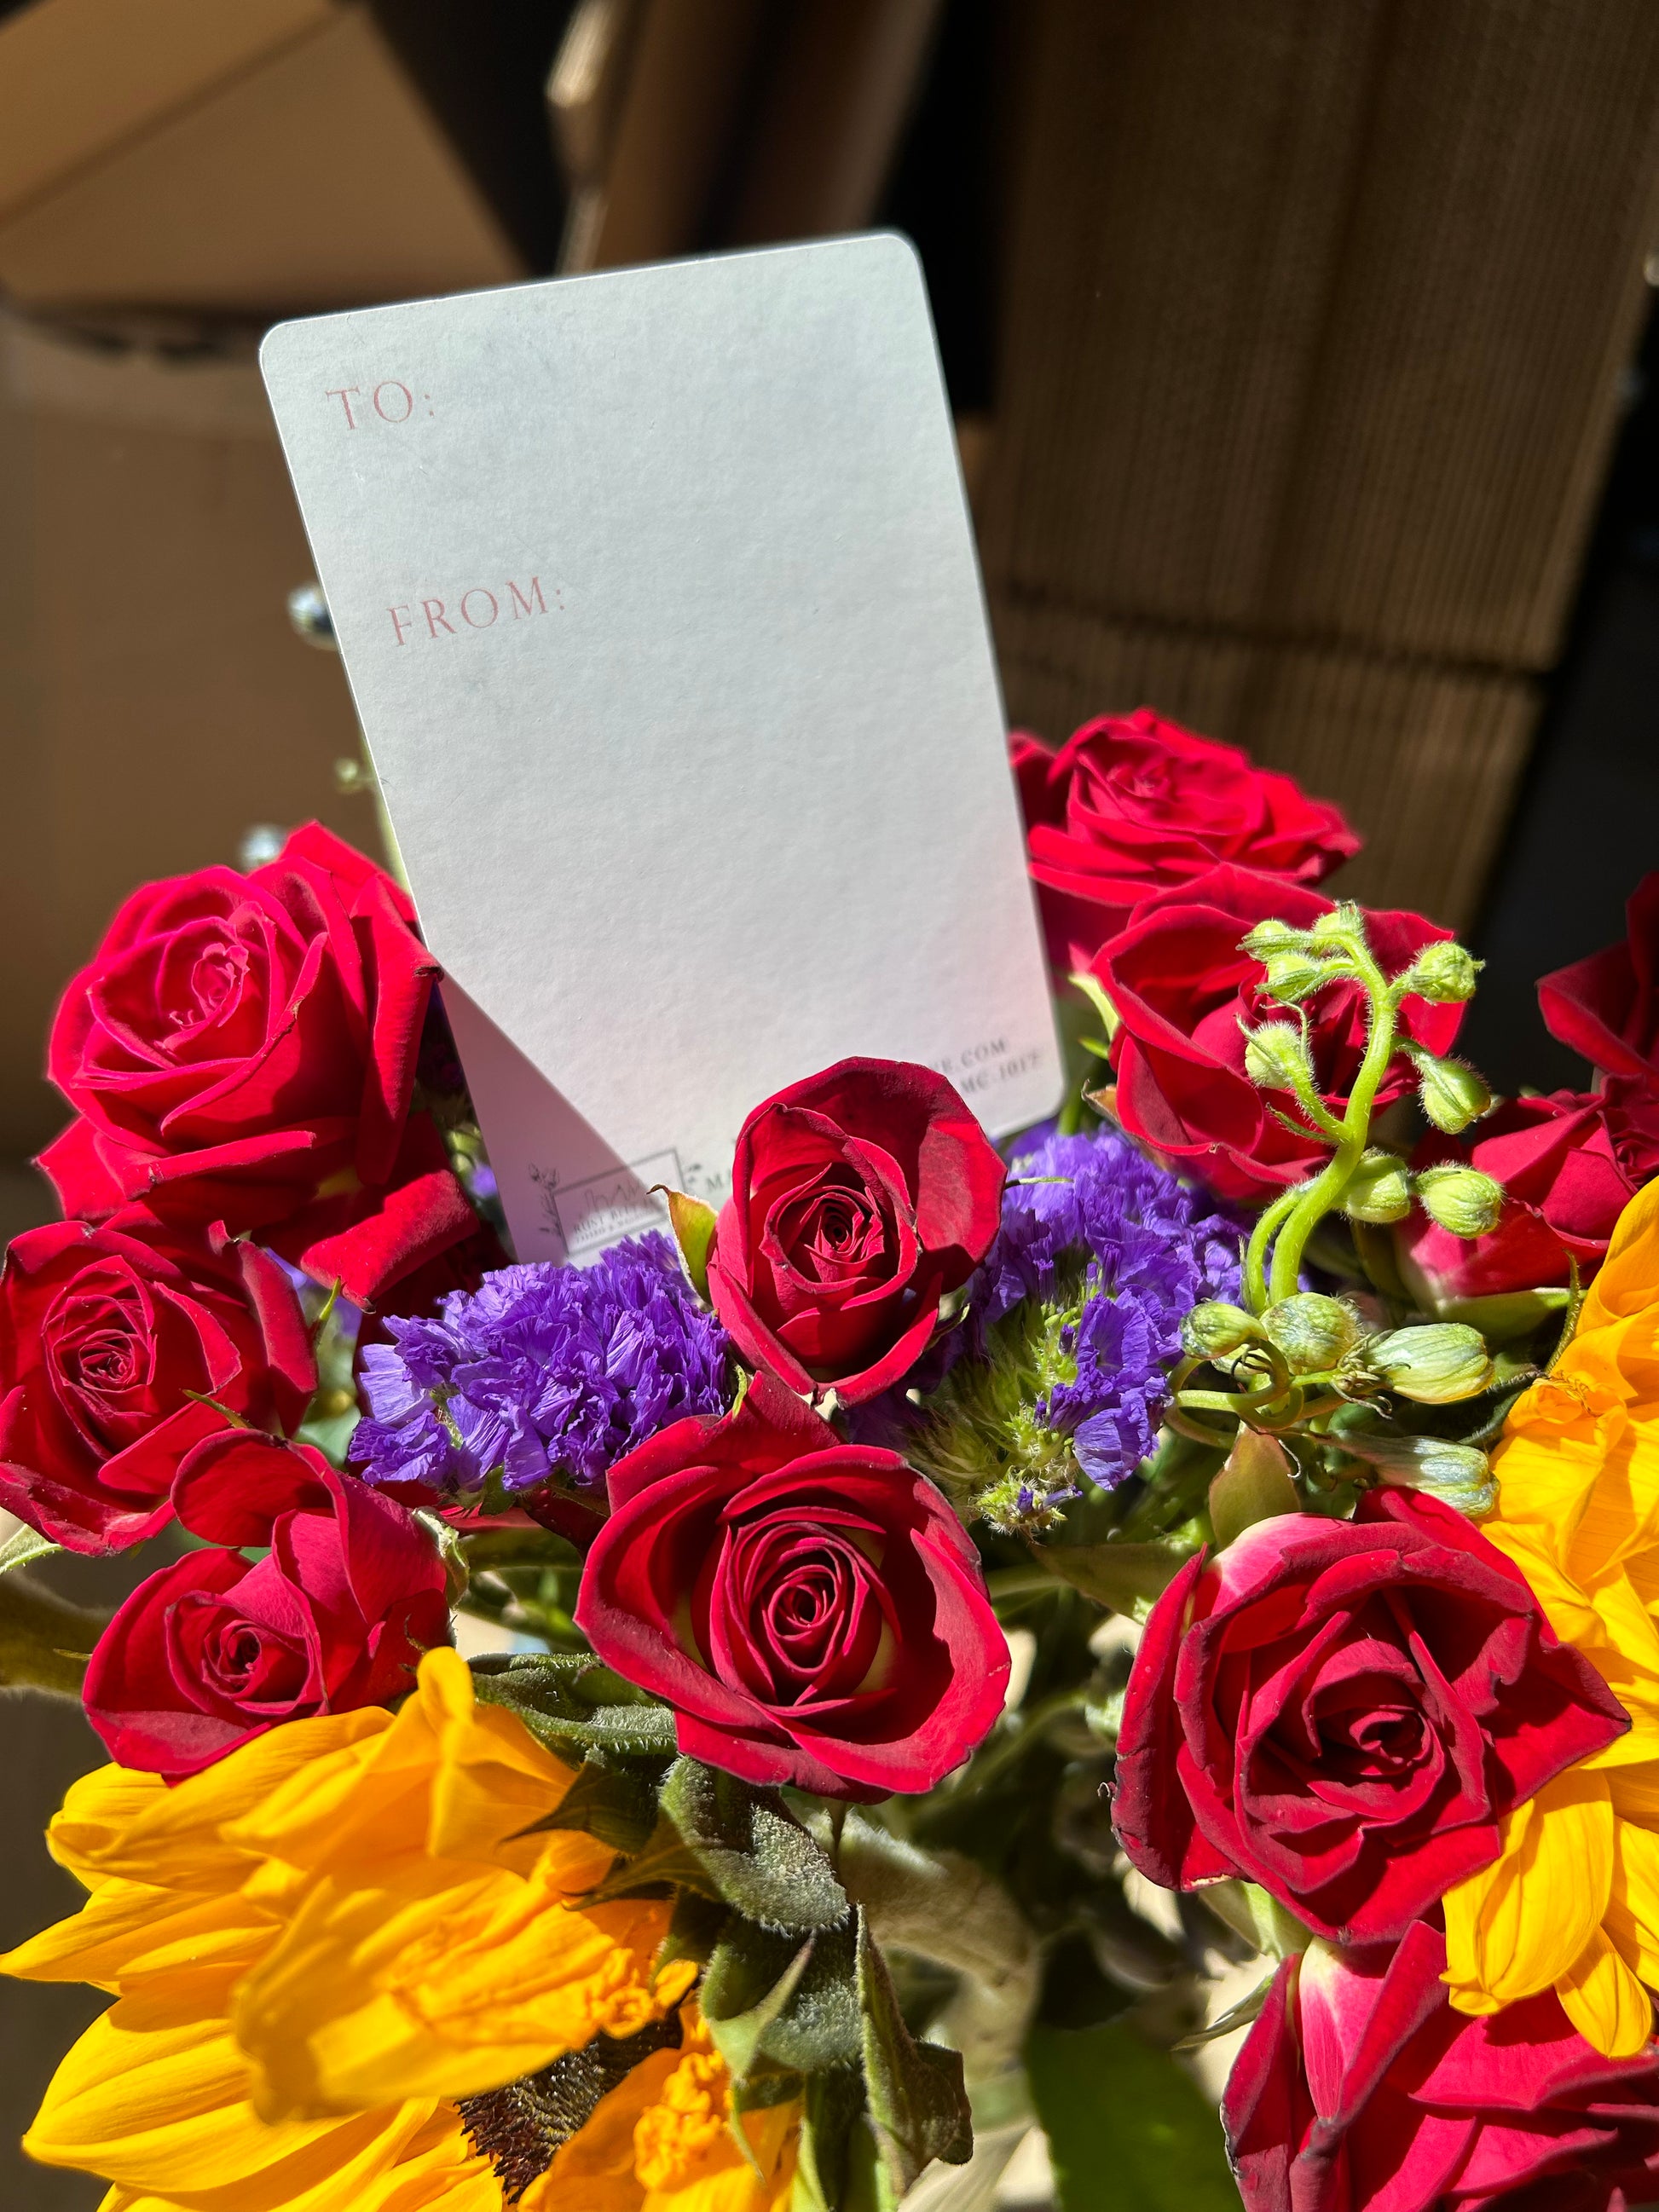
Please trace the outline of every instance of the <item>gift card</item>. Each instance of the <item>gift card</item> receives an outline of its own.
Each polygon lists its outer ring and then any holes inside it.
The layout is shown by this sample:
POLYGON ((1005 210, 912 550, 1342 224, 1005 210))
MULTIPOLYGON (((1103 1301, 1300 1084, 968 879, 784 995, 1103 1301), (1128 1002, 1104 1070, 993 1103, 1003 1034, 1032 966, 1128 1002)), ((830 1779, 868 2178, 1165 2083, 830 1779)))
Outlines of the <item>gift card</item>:
POLYGON ((451 1018, 520 1258, 585 1258, 662 1219, 662 1183, 720 1202, 741 1121, 767 1095, 849 1054, 913 1059, 946 1073, 995 1136, 1053 1110, 1061 1073, 970 527, 920 269, 904 240, 877 234, 307 319, 271 331, 261 362, 353 693, 451 1018))

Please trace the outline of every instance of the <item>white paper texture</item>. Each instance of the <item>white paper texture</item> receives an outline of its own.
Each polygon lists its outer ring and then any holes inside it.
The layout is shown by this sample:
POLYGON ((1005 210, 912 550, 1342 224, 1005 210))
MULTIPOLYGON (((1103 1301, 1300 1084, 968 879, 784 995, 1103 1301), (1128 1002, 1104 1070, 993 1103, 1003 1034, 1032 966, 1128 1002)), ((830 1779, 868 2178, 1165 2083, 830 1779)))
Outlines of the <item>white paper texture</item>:
POLYGON ((289 323, 267 337, 261 362, 354 694, 451 1015, 520 1258, 585 1258, 660 1218, 658 1182, 720 1200, 742 1119, 766 1095, 849 1054, 921 1060, 949 1074, 994 1135, 1053 1110, 1060 1073, 973 544, 920 270, 906 242, 881 235, 555 282, 289 323))

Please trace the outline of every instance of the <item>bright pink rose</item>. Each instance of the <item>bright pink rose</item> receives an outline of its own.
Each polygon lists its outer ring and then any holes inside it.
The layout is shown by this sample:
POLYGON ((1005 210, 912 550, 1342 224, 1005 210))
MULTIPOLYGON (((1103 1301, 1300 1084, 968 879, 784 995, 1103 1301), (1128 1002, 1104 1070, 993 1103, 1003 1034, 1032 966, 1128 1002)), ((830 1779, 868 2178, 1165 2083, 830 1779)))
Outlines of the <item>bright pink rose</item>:
POLYGON ((1607 1075, 1636 1078, 1650 1091, 1659 1089, 1659 871, 1646 876, 1627 902, 1627 939, 1541 978, 1537 986, 1540 1010, 1549 1032, 1607 1075))
POLYGON ((436 966, 415 934, 410 903, 386 874, 314 823, 294 833, 277 860, 246 875, 221 866, 144 886, 120 908, 94 960, 68 987, 52 1032, 48 1072, 81 1116, 41 1157, 67 1212, 98 1219, 135 1198, 175 1218, 261 1231, 263 1240, 362 1303, 477 1225, 428 1116, 409 1117, 417 1049, 436 966))
POLYGON ((445 1571, 434 1541, 405 1509, 330 1466, 318 1452, 252 1432, 230 1431, 204 1439, 180 1467, 173 1498, 181 1524, 219 1549, 195 1550, 145 1580, 120 1608, 93 1652, 83 1691, 88 1717, 122 1766, 175 1778, 198 1771, 280 1722, 391 1702, 409 1690, 422 1650, 450 1639, 445 1571), (244 1547, 265 1551, 256 1564, 244 1556, 244 1547))
POLYGON ((968 1756, 1000 1713, 1009 1665, 1007 1645, 988 1601, 975 1548, 941 1494, 891 1452, 848 1444, 772 1376, 760 1374, 735 1414, 680 1420, 616 1464, 608 1476, 611 1512, 586 1560, 575 1618, 605 1663, 674 1707, 680 1750, 760 1785, 789 1782, 825 1796, 858 1799, 927 1790, 968 1756))
MULTIPOLYGON (((1219 866, 1185 886, 1145 901, 1091 966, 1121 1019, 1111 1051, 1116 1078, 1115 1111, 1124 1128, 1178 1170, 1201 1179, 1223 1198, 1261 1205, 1328 1161, 1330 1149, 1315 1135, 1287 1128, 1274 1112, 1299 1119, 1291 1093, 1267 1094, 1245 1075, 1242 1026, 1285 1019, 1285 1008, 1262 995, 1265 969, 1238 946, 1249 929, 1272 917, 1304 929, 1330 909, 1331 902, 1281 880, 1233 866, 1219 866)), ((1328 985, 1308 1003, 1309 1039, 1317 1084, 1330 1109, 1340 1115, 1364 1056, 1368 1005, 1358 983, 1328 985)), ((1406 968, 1425 945, 1448 940, 1451 933, 1408 913, 1372 912, 1366 916, 1371 947, 1389 975, 1406 968)), ((1464 1009, 1413 998, 1401 1002, 1401 1036, 1440 1054, 1451 1048, 1464 1009)), ((1394 1060, 1378 1093, 1379 1107, 1412 1090, 1418 1079, 1403 1052, 1394 1060)))
POLYGON ((999 1229, 1005 1166, 960 1096, 944 1078, 915 1064, 853 1058, 782 1091, 746 1119, 736 1144, 732 1198, 721 1212, 708 1259, 709 1296, 721 1321, 749 1361, 771 1368, 804 1395, 832 1384, 845 1403, 871 1398, 900 1379, 928 1346, 944 1297, 963 1284, 988 1249, 999 1229))
POLYGON ((1392 1953, 1337 1953, 1319 1943, 1283 1964, 1228 2081, 1221 2112, 1246 2212, 1620 2212, 1659 2196, 1659 2057, 1605 2058, 1571 2027, 1553 1992, 1520 2001, 1486 2018, 1455 2012, 1440 1978, 1447 1964, 1443 1934, 1419 1921, 1392 1953))
POLYGON ((1601 1097, 1560 1091, 1507 1102, 1475 1125, 1467 1139, 1434 1137, 1419 1149, 1413 1165, 1467 1160, 1504 1185, 1505 1201, 1498 1225, 1486 1235, 1467 1240, 1436 1225, 1419 1207, 1395 1231, 1403 1257, 1437 1299, 1461 1299, 1568 1283, 1572 1261, 1586 1281, 1600 1266, 1615 1224, 1638 1185, 1621 1166, 1601 1097))
POLYGON ((1285 882, 1316 884, 1360 847, 1338 808, 1306 797, 1291 777, 1256 768, 1243 751, 1189 732, 1144 708, 1127 716, 1102 716, 1083 726, 1057 753, 1024 732, 1012 739, 1012 758, 1028 826, 1030 875, 1037 885, 1054 964, 1066 973, 1085 966, 1147 896, 1184 884, 1221 862, 1232 863, 1285 882))
POLYGON ((169 1492, 182 1457, 204 1437, 227 1427, 228 1413, 255 1425, 297 1424, 317 1383, 310 1339, 291 1282, 277 1262, 252 1244, 161 1222, 137 1206, 122 1208, 98 1228, 76 1221, 46 1225, 13 1238, 0 1277, 0 1504, 58 1544, 83 1553, 121 1550, 154 1534, 172 1517, 169 1492))
POLYGON ((1297 1513, 1256 1523, 1208 1565, 1201 1553, 1187 1564, 1153 1608, 1131 1674, 1117 1754, 1114 1824, 1133 1863, 1166 1888, 1240 1875, 1265 1887, 1315 1930, 1347 1943, 1392 1941, 1457 1881, 1497 1857, 1500 1818, 1565 1768, 1616 1739, 1630 1724, 1618 1700, 1577 1653, 1557 1643, 1521 1574, 1456 1512, 1436 1500, 1390 1488, 1369 1494, 1352 1522, 1297 1513))

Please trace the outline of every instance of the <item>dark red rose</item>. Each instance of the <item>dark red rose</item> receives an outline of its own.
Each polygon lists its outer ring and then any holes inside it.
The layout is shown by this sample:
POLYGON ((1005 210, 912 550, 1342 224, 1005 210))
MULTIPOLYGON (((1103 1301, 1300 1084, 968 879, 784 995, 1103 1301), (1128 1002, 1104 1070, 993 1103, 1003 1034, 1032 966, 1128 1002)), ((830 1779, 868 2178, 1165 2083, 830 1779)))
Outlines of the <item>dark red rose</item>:
POLYGON ((48 1072, 81 1116, 41 1157, 67 1212, 96 1219, 137 1198, 173 1218, 261 1231, 263 1240, 362 1303, 477 1225, 428 1116, 409 1117, 414 1070, 435 966, 415 933, 410 902, 382 872, 314 823, 294 833, 277 860, 246 875, 220 866, 143 887, 121 908, 93 961, 70 985, 54 1021, 48 1072))
MULTIPOLYGON (((1121 1020, 1112 1046, 1117 1116, 1127 1131, 1180 1170, 1201 1178, 1222 1198, 1262 1204, 1329 1159, 1329 1146, 1285 1127, 1272 1109, 1300 1119, 1291 1092, 1265 1093, 1244 1073, 1244 1025, 1285 1018, 1285 1008, 1262 996, 1263 966, 1238 946, 1250 927, 1272 917, 1304 929, 1330 908, 1331 902, 1277 878, 1224 866, 1143 903, 1091 965, 1121 1020)), ((1310 1042, 1316 1080, 1329 1108, 1340 1115, 1360 1066, 1366 1040, 1367 1001, 1358 984, 1339 981, 1308 1003, 1310 1042)), ((1370 912, 1366 918, 1371 948, 1388 975, 1398 973, 1427 945, 1448 940, 1452 933, 1407 912, 1370 912)), ((1442 1055, 1454 1042, 1464 1009, 1409 997, 1401 1003, 1401 1036, 1442 1055)), ((1376 1096, 1379 1107, 1409 1091, 1418 1079, 1408 1057, 1397 1054, 1376 1096)))
POLYGON ((721 1212, 708 1259, 709 1294, 718 1316, 747 1359, 775 1370, 803 1395, 833 1385, 845 1403, 871 1398, 900 1379, 918 1359, 935 1330, 941 1299, 966 1281, 996 1237, 1006 1169, 965 1103, 944 1077, 910 1063, 851 1058, 778 1093, 750 1113, 737 1139, 731 1199, 721 1212))
POLYGON ((295 1425, 317 1384, 310 1339, 292 1285, 279 1263, 254 1245, 157 1221, 144 1207, 127 1206, 97 1228, 78 1221, 46 1225, 13 1238, 0 1277, 0 1504, 58 1544, 83 1553, 120 1550, 152 1534, 172 1517, 169 1493, 182 1457, 204 1437, 228 1427, 227 1411, 253 1425, 295 1425))
POLYGON ((120 1765, 175 1778, 198 1771, 280 1722, 388 1703, 410 1689, 422 1650, 450 1640, 445 1571, 434 1541, 405 1509, 330 1466, 319 1452, 250 1431, 228 1431, 199 1443, 179 1470, 173 1501, 182 1525, 218 1548, 195 1551, 146 1579, 120 1608, 94 1650, 84 1683, 88 1717, 120 1765), (266 1556, 251 1564, 241 1547, 264 1548, 266 1556))
POLYGON ((1562 1091, 1508 1102, 1475 1125, 1471 1141, 1437 1136, 1420 1146, 1413 1165, 1467 1160, 1504 1185, 1505 1203, 1497 1228, 1474 1239, 1457 1238, 1417 1209, 1395 1231, 1405 1265, 1419 1273, 1431 1297, 1444 1302, 1569 1283, 1572 1261, 1585 1281, 1598 1269, 1620 1213, 1638 1187, 1620 1164, 1601 1097, 1562 1091))
POLYGON ((1613 1076, 1603 1079, 1598 1095, 1616 1162, 1633 1188, 1638 1188, 1659 1172, 1659 1084, 1640 1078, 1613 1076))
POLYGON ((1319 1933, 1356 1944, 1394 1939, 1456 1882, 1498 1856, 1499 1819, 1563 1769, 1618 1738, 1630 1725, 1622 1706, 1582 1657, 1556 1641, 1521 1574, 1456 1512, 1437 1500, 1393 1489, 1370 1492, 1352 1522, 1293 1514, 1255 1524, 1208 1565, 1201 1553, 1188 1562, 1155 1606, 1131 1674, 1117 1757, 1114 1822, 1131 1861, 1166 1888, 1238 1875, 1261 1885, 1319 1933))
POLYGON ((1000 1712, 1010 1661, 972 1542, 941 1495, 893 1453, 842 1443, 833 1430, 772 1376, 761 1374, 734 1414, 680 1420, 617 1463, 608 1476, 611 1512, 586 1560, 575 1619, 606 1664, 674 1706, 680 1750, 760 1785, 791 1783, 829 1796, 859 1799, 927 1790, 967 1757, 1000 1712))
POLYGON ((1608 1076, 1637 1078, 1646 1089, 1659 1089, 1659 871, 1645 876, 1626 904, 1627 939, 1540 979, 1537 988, 1540 1009, 1549 1032, 1608 1076))
POLYGON ((1084 725, 1057 753, 1024 732, 1012 740, 1012 758, 1028 827, 1030 874, 1037 886, 1053 962, 1064 973, 1085 967, 1146 896, 1186 884, 1220 863, 1232 863, 1283 881, 1317 884, 1360 847, 1339 809, 1306 796, 1290 776, 1256 768, 1243 752, 1188 732, 1144 708, 1127 716, 1103 716, 1084 725))
POLYGON ((1454 2011, 1440 1977, 1447 1965, 1444 1935, 1419 1921, 1392 1952, 1337 1952, 1319 1942, 1283 1963, 1227 2081, 1221 2114, 1246 2212, 1616 2212, 1659 2196, 1659 2056, 1606 2058, 1572 2028, 1553 1993, 1535 1996, 1478 2019, 1454 2011))

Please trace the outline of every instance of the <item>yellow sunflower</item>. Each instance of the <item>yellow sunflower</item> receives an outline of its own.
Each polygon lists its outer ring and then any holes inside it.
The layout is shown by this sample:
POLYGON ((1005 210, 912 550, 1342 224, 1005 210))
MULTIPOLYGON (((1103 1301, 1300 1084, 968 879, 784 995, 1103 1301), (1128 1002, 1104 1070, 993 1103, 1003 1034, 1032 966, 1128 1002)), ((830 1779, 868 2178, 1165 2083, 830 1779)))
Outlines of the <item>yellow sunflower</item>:
POLYGON ((1553 1986, 1572 2021, 1597 2048, 1617 2056, 1638 2051, 1654 2032, 1650 1990, 1659 1990, 1659 1182, 1651 1183, 1626 1207, 1569 1346, 1553 1372, 1516 1401, 1495 1459, 1498 1500, 1482 1532, 1523 1571, 1556 1632, 1594 1665, 1632 1717, 1628 1735, 1556 1780, 1506 1818, 1499 1860, 1453 1889, 1445 1899, 1449 1984, 1455 2007, 1478 2014, 1553 1986))
POLYGON ((525 1831, 556 1806, 573 1778, 510 1714, 475 1705, 465 1663, 447 1648, 426 1655, 416 1692, 396 1717, 377 1709, 280 1727, 176 1788, 111 1766, 76 1784, 50 1831, 52 1850, 90 1892, 82 1911, 0 1960, 14 1975, 94 1982, 117 1998, 61 2064, 25 2145, 44 2162, 88 2168, 113 2183, 103 2212, 547 2212, 556 2186, 563 2212, 762 2212, 789 2185, 796 2109, 747 2115, 748 2159, 728 2126, 729 2083, 687 1992, 695 1970, 684 1961, 652 1974, 670 1908, 647 1899, 582 1906, 614 1855, 580 1832, 525 1831))

